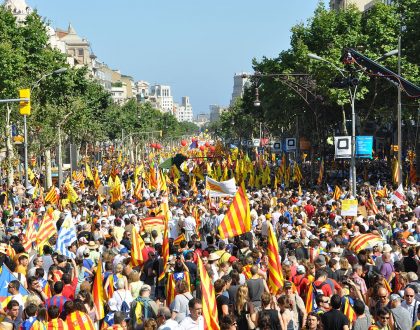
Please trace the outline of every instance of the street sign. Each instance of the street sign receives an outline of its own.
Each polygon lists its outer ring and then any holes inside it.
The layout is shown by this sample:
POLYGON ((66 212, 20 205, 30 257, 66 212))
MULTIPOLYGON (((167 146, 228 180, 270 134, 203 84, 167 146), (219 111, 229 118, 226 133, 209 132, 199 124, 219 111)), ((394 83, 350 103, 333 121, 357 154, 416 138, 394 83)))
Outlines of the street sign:
POLYGON ((291 152, 296 151, 297 146, 296 145, 296 138, 286 138, 285 141, 285 148, 286 152, 291 152))
POLYGON ((273 151, 277 153, 282 151, 282 145, 281 141, 274 141, 273 144, 273 151))
POLYGON ((247 146, 248 148, 252 148, 253 146, 253 140, 247 140, 247 146))
POLYGON ((351 158, 351 136, 342 136, 338 137, 334 137, 335 153, 335 158, 351 158))
POLYGON ((254 147, 259 147, 260 145, 260 139, 252 139, 253 148, 254 147))
POLYGON ((363 158, 372 158, 373 138, 373 136, 356 136, 356 157, 363 158))

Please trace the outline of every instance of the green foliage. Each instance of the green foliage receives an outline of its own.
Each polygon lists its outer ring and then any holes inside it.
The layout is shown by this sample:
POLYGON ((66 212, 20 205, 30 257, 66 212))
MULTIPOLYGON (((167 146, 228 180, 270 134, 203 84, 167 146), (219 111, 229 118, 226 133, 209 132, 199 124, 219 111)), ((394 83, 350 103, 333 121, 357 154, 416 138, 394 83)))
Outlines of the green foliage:
MULTIPOLYGON (((420 76, 418 67, 420 46, 419 28, 420 24, 420 2, 416 0, 401 0, 398 4, 386 5, 379 2, 371 9, 363 13, 351 6, 345 10, 335 11, 330 10, 321 2, 307 23, 300 23, 292 27, 291 45, 290 49, 283 51, 275 58, 264 58, 259 61, 253 60, 254 71, 261 72, 263 76, 253 82, 252 86, 245 92, 241 111, 231 109, 228 113, 223 115, 218 125, 226 125, 233 116, 237 122, 237 116, 250 117, 254 119, 254 124, 259 121, 263 121, 273 135, 292 134, 295 129, 296 116, 298 118, 300 134, 310 138, 314 144, 324 144, 327 137, 343 129, 343 120, 350 117, 350 99, 348 89, 331 88, 331 84, 340 74, 338 70, 361 70, 356 66, 345 68, 341 60, 344 48, 354 48, 374 60, 389 51, 397 48, 401 23, 404 27, 402 31, 403 46, 402 59, 402 75, 414 83, 420 83, 420 76), (265 74, 304 73, 310 74, 312 82, 296 81, 301 87, 293 89, 282 78, 264 77, 265 74), (308 53, 314 53, 324 58, 330 63, 308 59, 308 53), (257 108, 253 105, 257 85, 262 106, 257 108), (305 88, 309 89, 317 97, 308 97, 305 88)), ((360 75, 360 82, 357 87, 356 112, 361 120, 362 127, 369 119, 381 124, 391 124, 395 116, 397 89, 385 79, 366 74, 360 75)), ((397 73, 397 56, 393 56, 381 63, 397 73)), ((415 107, 405 107, 403 111, 404 118, 414 118, 415 107)), ((406 97, 402 103, 412 104, 413 100, 406 97)), ((354 77, 358 77, 360 72, 354 71, 354 77)))
MULTIPOLYGON (((31 88, 31 98, 32 112, 28 119, 28 142, 30 151, 38 153, 55 146, 57 142, 57 127, 61 128, 63 138, 67 137, 79 145, 120 138, 122 130, 129 134, 162 130, 165 136, 177 136, 191 133, 199 129, 193 123, 178 123, 173 115, 163 114, 148 104, 138 104, 134 99, 123 105, 114 104, 109 93, 97 82, 89 77, 88 68, 69 68, 66 61, 66 55, 51 47, 48 43, 49 39, 45 23, 36 12, 29 15, 24 23, 18 23, 11 13, 0 6, 0 98, 18 98, 18 90, 22 88, 31 88), (51 74, 62 67, 68 70, 58 74, 51 74)), ((23 120, 18 111, 18 106, 15 102, 11 116, 11 122, 16 124, 22 133, 23 120)), ((0 125, 4 126, 5 116, 0 116, 0 125)), ((113 86, 122 86, 120 82, 113 86)))

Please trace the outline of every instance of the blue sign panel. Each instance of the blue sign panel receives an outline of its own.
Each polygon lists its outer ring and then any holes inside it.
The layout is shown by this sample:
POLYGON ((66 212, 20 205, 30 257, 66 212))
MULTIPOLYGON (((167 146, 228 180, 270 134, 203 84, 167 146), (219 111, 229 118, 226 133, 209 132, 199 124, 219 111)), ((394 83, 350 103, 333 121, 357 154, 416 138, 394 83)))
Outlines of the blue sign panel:
POLYGON ((356 136, 356 157, 361 158, 372 158, 373 138, 373 136, 356 136))

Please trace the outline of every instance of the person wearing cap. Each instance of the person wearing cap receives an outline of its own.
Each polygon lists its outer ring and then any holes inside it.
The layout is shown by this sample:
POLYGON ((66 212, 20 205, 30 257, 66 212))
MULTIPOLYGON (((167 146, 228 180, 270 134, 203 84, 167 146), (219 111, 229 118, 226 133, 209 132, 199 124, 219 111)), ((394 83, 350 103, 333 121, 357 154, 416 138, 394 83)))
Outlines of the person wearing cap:
POLYGON ((302 299, 297 293, 293 292, 293 286, 292 282, 288 281, 285 281, 284 288, 284 294, 289 300, 293 302, 292 310, 293 320, 294 324, 298 326, 306 324, 307 311, 306 310, 304 301, 302 299), (300 322, 299 320, 301 320, 301 324, 300 322))
POLYGON ((391 294, 390 297, 390 302, 391 312, 393 319, 394 327, 397 329, 410 329, 412 325, 411 321, 410 320, 410 314, 407 309, 403 308, 401 305, 402 300, 403 300, 399 294, 391 294))

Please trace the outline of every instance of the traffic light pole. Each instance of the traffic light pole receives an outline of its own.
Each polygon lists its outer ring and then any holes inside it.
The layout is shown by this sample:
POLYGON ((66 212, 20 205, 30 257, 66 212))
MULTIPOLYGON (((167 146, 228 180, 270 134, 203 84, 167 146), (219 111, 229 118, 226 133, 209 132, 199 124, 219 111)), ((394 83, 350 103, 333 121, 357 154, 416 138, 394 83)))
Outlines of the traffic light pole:
MULTIPOLYGON (((27 190, 29 186, 28 183, 28 162, 27 143, 27 128, 26 115, 24 115, 24 159, 25 179, 25 187, 27 190)), ((18 99, 0 99, 0 103, 25 102, 29 102, 31 100, 28 98, 20 98, 18 99)))
POLYGON ((27 117, 26 115, 22 116, 24 117, 24 160, 25 178, 25 187, 27 190, 29 186, 28 173, 28 152, 27 133, 27 117))

